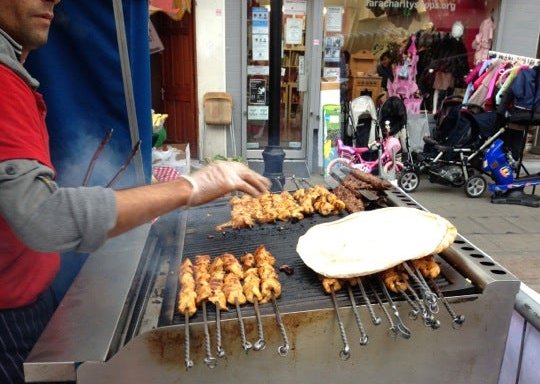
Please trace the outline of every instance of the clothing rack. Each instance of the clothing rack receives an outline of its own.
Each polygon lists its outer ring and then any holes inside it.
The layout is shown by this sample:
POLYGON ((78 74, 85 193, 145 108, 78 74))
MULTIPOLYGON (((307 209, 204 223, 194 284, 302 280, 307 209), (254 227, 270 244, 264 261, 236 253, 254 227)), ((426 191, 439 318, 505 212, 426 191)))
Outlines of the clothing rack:
POLYGON ((524 64, 531 66, 540 64, 540 59, 530 57, 522 56, 506 53, 495 51, 489 51, 488 56, 488 57, 493 58, 506 60, 517 61, 521 62, 524 64))

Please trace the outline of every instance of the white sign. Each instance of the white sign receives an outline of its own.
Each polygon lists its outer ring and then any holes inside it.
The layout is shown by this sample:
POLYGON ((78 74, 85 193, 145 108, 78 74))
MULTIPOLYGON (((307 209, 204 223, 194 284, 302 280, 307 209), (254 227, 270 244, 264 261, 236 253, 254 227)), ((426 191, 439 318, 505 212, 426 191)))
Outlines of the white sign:
POLYGON ((265 61, 269 60, 269 36, 266 34, 252 34, 252 60, 258 61, 260 60, 265 61))
POLYGON ((269 75, 269 66, 257 66, 251 65, 247 67, 247 71, 248 75, 269 75))
POLYGON ((326 18, 326 32, 342 32, 342 15, 343 7, 327 7, 326 18))
POLYGON ((306 0, 285 0, 283 4, 283 12, 284 14, 295 15, 305 15, 306 13, 307 8, 307 4, 306 0))
POLYGON ((268 120, 269 114, 269 110, 268 106, 248 106, 248 120, 268 120))
POLYGON ((287 18, 285 26, 285 44, 303 44, 303 19, 291 18, 287 18))

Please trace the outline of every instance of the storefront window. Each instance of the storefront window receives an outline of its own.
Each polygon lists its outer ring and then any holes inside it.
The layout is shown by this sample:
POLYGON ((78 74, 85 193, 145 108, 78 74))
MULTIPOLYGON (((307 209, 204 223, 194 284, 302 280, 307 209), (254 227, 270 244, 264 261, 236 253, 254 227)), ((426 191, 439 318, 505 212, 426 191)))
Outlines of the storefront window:
MULTIPOLYGON (((303 130, 303 116, 304 92, 306 87, 305 70, 306 6, 306 1, 297 0, 292 2, 284 2, 283 15, 281 84, 280 89, 280 145, 286 150, 301 150, 303 146, 302 136, 303 130)), ((248 23, 247 44, 248 48, 247 67, 247 150, 262 149, 268 144, 269 120, 269 64, 270 0, 265 1, 248 1, 248 23)))
POLYGON ((478 1, 474 0, 383 0, 345 1, 325 0, 325 53, 323 59, 323 80, 333 73, 339 73, 338 64, 332 64, 326 57, 329 49, 337 50, 340 43, 343 51, 350 55, 348 83, 349 94, 342 93, 342 97, 350 100, 362 94, 369 94, 377 101, 389 93, 401 95, 407 101, 408 109, 415 113, 424 108, 431 111, 437 107, 434 103, 436 93, 439 101, 446 95, 463 92, 464 77, 476 63, 487 57, 494 31, 493 14, 498 7, 499 0, 478 1), (336 16, 341 9, 343 13, 341 29, 336 28, 336 16))

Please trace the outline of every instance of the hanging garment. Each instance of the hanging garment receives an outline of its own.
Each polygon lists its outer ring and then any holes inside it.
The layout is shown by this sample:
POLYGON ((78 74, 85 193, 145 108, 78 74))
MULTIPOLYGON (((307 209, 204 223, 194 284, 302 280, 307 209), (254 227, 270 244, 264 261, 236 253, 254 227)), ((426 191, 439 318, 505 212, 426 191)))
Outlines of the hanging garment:
POLYGON ((480 23, 479 31, 475 37, 472 43, 472 47, 475 51, 474 60, 474 64, 477 64, 488 58, 489 50, 491 49, 494 32, 496 27, 494 22, 490 16, 480 23))

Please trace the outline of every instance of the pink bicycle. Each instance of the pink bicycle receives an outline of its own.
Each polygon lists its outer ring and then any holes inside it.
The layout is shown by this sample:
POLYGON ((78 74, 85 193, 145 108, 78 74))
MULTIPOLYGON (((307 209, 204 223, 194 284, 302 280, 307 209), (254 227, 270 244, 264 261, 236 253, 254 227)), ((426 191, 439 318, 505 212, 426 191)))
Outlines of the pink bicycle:
MULTIPOLYGON (((396 156, 401 150, 401 145, 399 139, 395 137, 387 135, 382 141, 376 141, 367 147, 353 147, 344 145, 342 139, 337 139, 337 151, 338 157, 330 161, 327 167, 327 174, 331 175, 335 171, 341 167, 349 167, 359 169, 367 173, 378 174, 381 178, 388 179, 395 179, 397 174, 405 167, 401 161, 396 160, 396 156), (367 159, 368 155, 373 155, 375 150, 378 156, 372 160, 367 159)), ((390 122, 384 122, 387 127, 390 122)), ((385 129, 386 133, 389 130, 385 129)))

